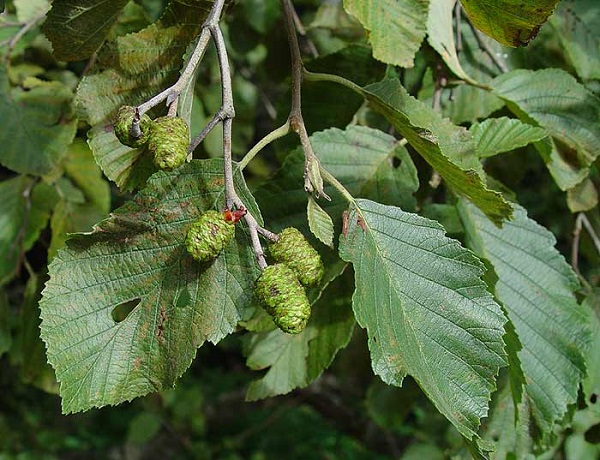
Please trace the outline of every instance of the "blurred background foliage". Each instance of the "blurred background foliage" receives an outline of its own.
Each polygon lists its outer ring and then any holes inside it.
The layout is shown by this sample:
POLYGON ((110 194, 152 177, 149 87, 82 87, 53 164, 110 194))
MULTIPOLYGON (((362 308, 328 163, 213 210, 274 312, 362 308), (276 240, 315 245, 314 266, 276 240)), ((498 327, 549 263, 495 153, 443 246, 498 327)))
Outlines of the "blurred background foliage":
MULTIPOLYGON (((9 168, 0 167, 1 187, 22 187, 23 201, 1 205, 0 226, 13 218, 25 229, 15 241, 24 241, 20 255, 1 271, 0 300, 0 460, 59 459, 366 459, 438 459, 465 455, 460 437, 409 378, 401 389, 384 385, 371 371, 364 332, 357 327, 349 346, 340 352, 331 368, 311 386, 288 395, 252 403, 244 402, 246 387, 257 376, 243 365, 244 336, 233 335, 215 346, 205 344, 176 388, 118 406, 62 417, 57 387, 39 335, 38 304, 48 262, 69 232, 90 230, 93 224, 131 197, 102 178, 85 143, 89 125, 77 123, 77 140, 55 173, 59 178, 52 187, 37 179, 22 180, 9 168), (37 219, 25 217, 30 195, 46 203, 37 219), (95 180, 93 190, 83 185, 95 180)), ((232 61, 236 107, 233 152, 240 157, 247 148, 286 119, 289 108, 289 52, 277 0, 239 0, 228 5, 224 27, 232 61)), ((73 92, 93 62, 59 62, 53 57, 50 43, 40 31, 44 1, 8 1, 0 25, 0 52, 4 76, 0 96, 14 86, 32 90, 56 81, 73 92)), ((374 82, 386 72, 385 66, 372 59, 362 27, 344 12, 340 1, 295 0, 306 35, 301 43, 309 70, 333 65, 358 83, 374 82)), ((553 232, 562 253, 570 259, 575 221, 562 191, 551 181, 544 164, 532 146, 487 160, 486 171, 511 189, 532 218, 553 232)), ((563 0, 558 11, 529 47, 517 50, 501 48, 509 65, 533 69, 557 66, 570 72, 591 90, 600 96, 600 74, 582 65, 581 57, 566 52, 565 42, 597 32, 598 12, 590 1, 563 0), (586 16, 590 7, 597 15, 586 16)), ((387 131, 387 122, 364 106, 361 98, 341 87, 325 83, 306 83, 303 94, 304 114, 310 132, 362 120, 387 131)), ((600 459, 600 417, 597 410, 585 409, 577 413, 572 427, 559 439, 553 451, 542 458, 600 459)), ((219 68, 212 48, 202 63, 196 88, 191 130, 198 133, 220 105, 219 68)), ((442 112, 456 123, 466 125, 491 113, 500 117, 504 110, 492 99, 474 99, 468 88, 449 86, 442 94, 442 112)), ((424 42, 413 68, 400 70, 400 79, 412 95, 431 102, 437 72, 444 71, 443 63, 424 42)), ((430 182, 432 170, 415 154, 421 186, 417 194, 418 208, 426 215, 440 220, 454 237, 462 237, 454 215, 439 205, 447 201, 443 189, 430 182)), ((140 30, 160 17, 166 0, 129 1, 109 38, 140 30)), ((276 143, 248 166, 246 179, 252 189, 270 177, 297 142, 290 136, 276 143)), ((587 233, 582 231, 579 252, 579 270, 592 287, 600 286, 600 259, 587 233)), ((215 128, 200 148, 198 157, 215 157, 221 154, 221 130, 215 128)), ((350 304, 352 281, 338 283, 337 299, 350 304)), ((586 214, 595 228, 600 230, 600 217, 597 206, 586 214)), ((465 54, 475 51, 477 44, 465 29, 465 54)), ((598 161, 591 169, 590 180, 599 186, 598 161)), ((478 74, 495 73, 475 64, 466 70, 478 74)))

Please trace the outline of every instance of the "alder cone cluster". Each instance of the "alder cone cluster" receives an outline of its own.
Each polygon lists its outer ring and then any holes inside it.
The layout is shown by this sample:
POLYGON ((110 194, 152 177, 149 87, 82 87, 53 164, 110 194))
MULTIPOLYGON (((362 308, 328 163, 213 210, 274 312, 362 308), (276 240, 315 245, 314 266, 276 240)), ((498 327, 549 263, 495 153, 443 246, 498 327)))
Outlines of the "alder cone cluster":
POLYGON ((187 252, 197 261, 203 263, 213 260, 231 242, 235 235, 235 225, 231 222, 225 220, 223 213, 213 210, 209 210, 200 216, 189 228, 185 242, 187 252))
POLYGON ((188 154, 189 138, 189 129, 187 123, 182 119, 178 117, 167 117, 159 117, 153 121, 150 136, 148 142, 148 150, 153 156, 153 160, 156 166, 163 170, 172 170, 182 165, 185 161, 188 154))
POLYGON ((293 270, 285 264, 275 264, 266 267, 261 274, 256 283, 255 292, 264 309, 272 318, 274 322, 282 331, 292 334, 300 333, 305 328, 311 313, 310 305, 304 290, 293 270))
POLYGON ((290 227, 283 230, 279 233, 279 240, 270 246, 270 252, 273 258, 277 262, 287 264, 295 273, 301 283, 305 286, 312 286, 318 283, 324 275, 324 267, 319 254, 308 242, 302 233, 295 228, 290 227))
POLYGON ((122 144, 134 148, 138 148, 144 146, 149 140, 152 122, 149 116, 145 114, 141 117, 139 125, 141 134, 138 138, 131 135, 131 130, 136 113, 136 109, 131 106, 123 106, 119 109, 114 126, 114 131, 116 136, 122 144))

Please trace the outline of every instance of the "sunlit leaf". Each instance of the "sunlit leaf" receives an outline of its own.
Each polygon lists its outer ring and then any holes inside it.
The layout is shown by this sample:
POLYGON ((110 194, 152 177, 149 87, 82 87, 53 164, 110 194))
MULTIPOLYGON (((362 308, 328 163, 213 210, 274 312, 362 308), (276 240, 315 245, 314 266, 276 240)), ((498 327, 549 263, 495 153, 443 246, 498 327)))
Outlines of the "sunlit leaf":
POLYGON ((511 215, 512 209, 509 203, 505 201, 499 193, 487 189, 476 169, 481 169, 474 151, 474 145, 470 135, 465 129, 454 125, 434 111, 409 95, 396 79, 389 79, 369 86, 361 90, 374 109, 385 116, 430 165, 439 173, 456 192, 467 197, 483 210, 490 219, 498 224, 511 215))
POLYGON ((0 133, 0 164, 20 173, 35 175, 45 175, 54 173, 76 134, 77 121, 74 117, 71 104, 73 96, 70 89, 58 82, 46 82, 37 79, 31 88, 11 88, 5 66, 0 64, 0 118, 2 122, 0 133))
POLYGON ((577 303, 573 293, 578 287, 578 280, 559 252, 554 247, 556 242, 552 234, 529 218, 523 208, 516 206, 514 219, 504 225, 502 229, 496 227, 476 208, 462 201, 459 208, 471 247, 481 257, 489 261, 498 277, 495 287, 495 295, 503 304, 522 344, 522 350, 518 353, 526 380, 525 393, 528 397, 534 418, 543 436, 549 436, 555 424, 561 421, 566 414, 568 406, 576 401, 578 389, 585 372, 583 353, 586 349, 590 338, 589 324, 583 308, 577 303))
POLYGON ((516 119, 512 119, 505 117, 500 118, 491 118, 479 123, 474 124, 469 129, 477 145, 477 154, 482 158, 490 157, 500 153, 507 152, 526 145, 540 140, 549 135, 545 129, 526 124, 516 119))
POLYGON ((413 56, 418 50, 426 34, 426 27, 428 12, 429 0, 344 0, 344 8, 361 22, 369 34, 369 40, 372 44, 374 57, 383 62, 404 67, 413 67, 413 56))
MULTIPOLYGON (((68 413, 122 402, 172 385, 190 364, 199 346, 206 341, 217 342, 234 330, 238 321, 247 316, 250 310, 253 284, 258 275, 258 267, 242 224, 236 229, 237 241, 231 244, 209 265, 199 265, 185 250, 184 242, 188 226, 205 210, 224 207, 222 160, 193 161, 171 173, 159 172, 151 177, 144 190, 98 225, 92 233, 75 236, 69 240, 66 249, 59 251, 50 266, 50 279, 46 285, 41 303, 41 333, 48 349, 48 359, 55 369, 60 382, 63 412, 68 413), (114 309, 125 306, 124 317, 117 315, 114 309)), ((250 210, 260 218, 253 199, 240 176, 236 174, 236 189, 250 210)))
MULTIPOLYGON (((525 122, 534 121, 547 130, 552 137, 563 159, 574 168, 585 172, 599 155, 600 135, 600 100, 565 71, 558 69, 546 69, 535 71, 521 69, 507 73, 496 78, 491 84, 496 94, 507 101, 509 107, 525 122)), ((559 180, 562 176, 560 171, 561 165, 546 160, 548 167, 561 189, 565 190, 577 184, 559 180)))
POLYGON ((476 27, 504 45, 516 47, 527 45, 537 34, 541 26, 550 16, 559 0, 461 0, 462 5, 471 20, 476 27))
POLYGON ((406 373, 411 375, 435 405, 467 439, 475 439, 481 418, 486 416, 491 393, 495 388, 495 379, 500 367, 506 365, 503 339, 505 318, 481 279, 484 267, 473 254, 446 236, 438 223, 393 207, 381 205, 367 200, 357 200, 355 209, 351 209, 348 233, 340 240, 340 256, 354 265, 356 290, 353 299, 353 307, 358 324, 367 329, 373 370, 388 384, 400 385, 406 373))
POLYGON ((307 209, 307 216, 310 230, 322 243, 330 247, 333 247, 334 228, 331 217, 320 207, 312 197, 309 197, 307 209))

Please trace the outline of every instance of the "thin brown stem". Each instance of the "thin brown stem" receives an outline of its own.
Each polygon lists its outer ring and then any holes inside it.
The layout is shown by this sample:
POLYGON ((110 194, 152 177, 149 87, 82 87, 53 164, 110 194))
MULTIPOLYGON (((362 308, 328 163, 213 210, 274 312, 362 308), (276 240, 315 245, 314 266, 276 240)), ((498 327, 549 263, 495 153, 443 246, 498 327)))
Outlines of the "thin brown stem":
POLYGON ((320 170, 319 161, 312 148, 303 118, 301 106, 301 89, 303 74, 303 67, 294 20, 294 10, 291 0, 281 0, 285 25, 289 43, 291 59, 291 90, 292 96, 290 113, 288 119, 292 130, 299 136, 305 155, 305 169, 304 176, 305 190, 309 193, 315 193, 317 197, 323 196, 329 199, 323 190, 323 180, 320 174, 320 170))
MULTIPOLYGON (((223 150, 225 193, 225 199, 227 208, 248 209, 238 195, 236 191, 233 178, 232 139, 232 121, 235 116, 232 85, 231 73, 225 41, 221 30, 218 24, 209 26, 212 37, 216 46, 221 76, 222 96, 222 102, 220 110, 223 120, 223 150)), ((259 229, 269 233, 271 233, 261 228, 254 216, 249 211, 244 215, 244 219, 248 227, 250 238, 259 268, 264 269, 267 265, 259 235, 259 229)))

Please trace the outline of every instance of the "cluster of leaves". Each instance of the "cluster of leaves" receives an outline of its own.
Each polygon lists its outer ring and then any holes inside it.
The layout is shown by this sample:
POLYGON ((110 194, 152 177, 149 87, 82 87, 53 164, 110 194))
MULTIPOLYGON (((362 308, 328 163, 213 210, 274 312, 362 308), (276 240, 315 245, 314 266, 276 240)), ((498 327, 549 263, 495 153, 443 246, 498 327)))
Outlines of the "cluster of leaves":
MULTIPOLYGON (((5 126, 0 135, 0 255, 0 339, 0 351, 24 379, 50 392, 57 387, 36 328, 41 309, 41 334, 57 378, 65 414, 110 405, 169 388, 185 373, 204 342, 216 344, 237 331, 250 369, 264 372, 247 387, 246 399, 260 400, 315 383, 339 353, 367 353, 373 371, 385 384, 370 382, 367 398, 371 420, 412 446, 402 458, 448 454, 521 458, 562 449, 570 459, 599 453, 590 434, 600 422, 596 401, 600 388, 599 256, 598 161, 600 138, 600 7, 594 0, 532 1, 379 0, 305 1, 296 4, 304 25, 307 73, 303 87, 303 114, 319 163, 346 189, 326 184, 329 201, 305 194, 303 153, 287 137, 244 168, 234 163, 235 188, 251 214, 274 232, 292 226, 311 235, 326 265, 323 280, 307 292, 314 313, 303 333, 293 336, 277 330, 252 293, 260 272, 248 236, 241 223, 231 244, 209 265, 198 265, 185 250, 186 229, 205 211, 224 207, 224 189, 221 133, 216 128, 196 151, 192 161, 171 172, 159 171, 141 148, 130 148, 117 141, 112 125, 119 106, 140 104, 175 82, 213 2, 160 1, 12 0, 0 21, 0 116, 5 126), (573 249, 583 285, 556 247, 556 237, 531 217, 550 227, 566 250, 577 214, 588 223, 587 233, 578 233, 573 249), (433 421, 435 411, 445 416, 456 436, 442 438, 405 421, 426 414, 433 421)), ((287 43, 278 0, 249 0, 229 5, 222 22, 231 59, 236 115, 232 141, 233 153, 241 155, 287 116, 289 71, 287 43)), ((220 108, 220 73, 214 51, 209 49, 196 76, 181 95, 178 114, 196 135, 220 108)), ((350 383, 357 367, 340 364, 326 374, 350 383)), ((152 118, 166 114, 155 108, 152 118)))

